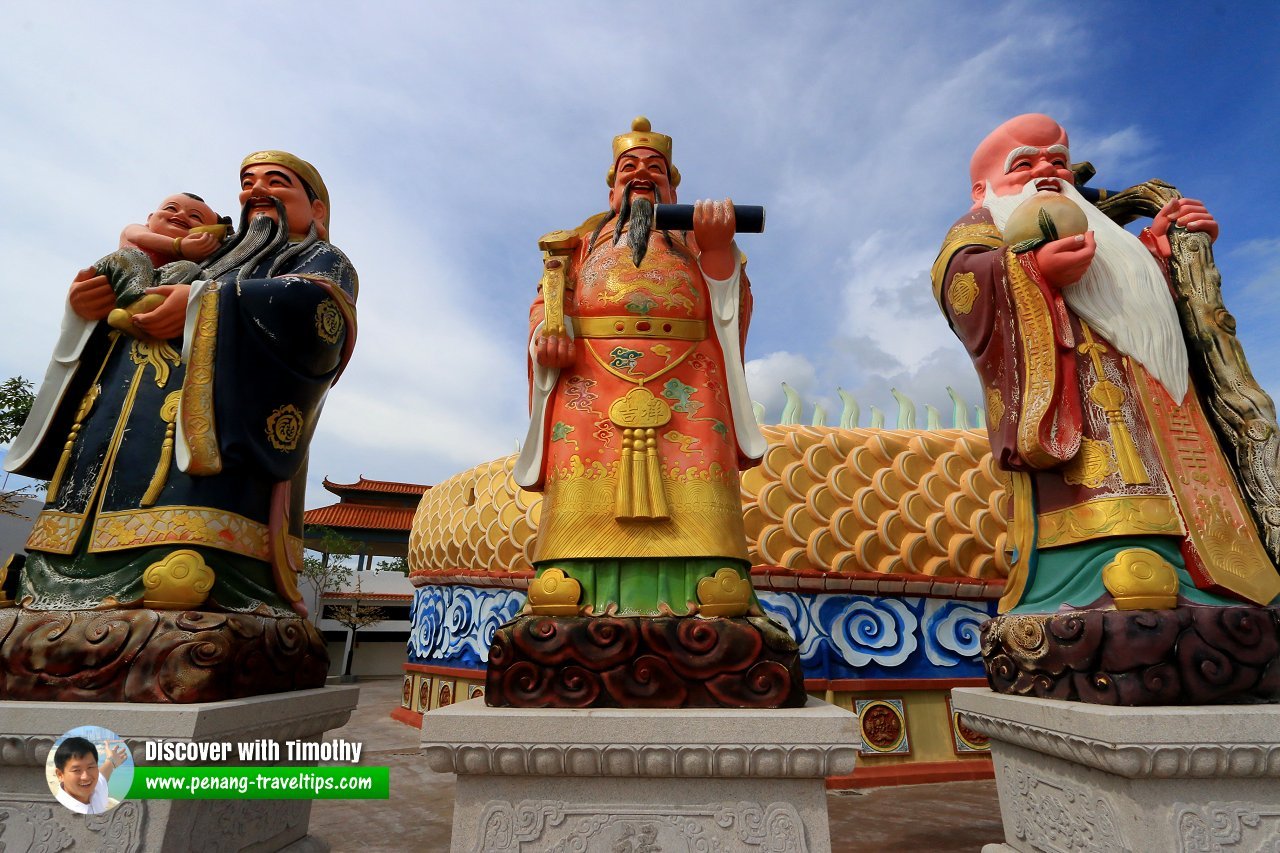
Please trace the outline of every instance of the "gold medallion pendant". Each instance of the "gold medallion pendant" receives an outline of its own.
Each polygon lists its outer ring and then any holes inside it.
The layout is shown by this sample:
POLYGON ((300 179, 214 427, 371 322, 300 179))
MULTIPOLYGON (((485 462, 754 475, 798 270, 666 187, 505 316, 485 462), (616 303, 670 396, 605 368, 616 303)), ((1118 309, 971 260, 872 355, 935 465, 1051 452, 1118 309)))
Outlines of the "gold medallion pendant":
POLYGON ((616 518, 664 519, 670 516, 661 475, 661 466, 656 430, 671 421, 671 407, 643 387, 637 387, 612 403, 609 409, 609 417, 614 424, 622 429, 622 445, 615 508, 616 518))

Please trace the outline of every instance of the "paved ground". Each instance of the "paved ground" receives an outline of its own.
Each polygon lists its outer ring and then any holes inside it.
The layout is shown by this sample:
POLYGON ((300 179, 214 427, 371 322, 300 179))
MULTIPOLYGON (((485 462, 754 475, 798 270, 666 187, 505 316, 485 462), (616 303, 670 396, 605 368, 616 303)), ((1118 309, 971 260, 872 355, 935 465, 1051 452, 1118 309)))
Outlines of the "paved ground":
MULTIPOLYGON (((418 730, 390 719, 389 713, 400 701, 401 682, 398 678, 361 682, 360 704, 346 728, 329 735, 364 742, 361 765, 390 767, 390 799, 386 801, 315 801, 312 812, 311 834, 328 842, 335 853, 387 853, 447 851, 450 837, 454 775, 436 773, 427 768, 417 753, 418 730)), ((1002 840, 995 786, 989 781, 879 788, 832 793, 828 801, 834 853, 879 853, 886 851, 933 853, 976 853, 984 844, 1002 840)))

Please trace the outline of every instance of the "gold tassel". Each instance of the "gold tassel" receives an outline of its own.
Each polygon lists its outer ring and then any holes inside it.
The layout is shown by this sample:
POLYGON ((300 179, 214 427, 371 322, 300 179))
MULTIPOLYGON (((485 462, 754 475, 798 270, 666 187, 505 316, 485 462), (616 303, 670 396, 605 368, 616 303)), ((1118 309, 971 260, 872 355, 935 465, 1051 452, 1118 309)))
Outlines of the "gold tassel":
POLYGON ((1096 342, 1088 325, 1082 322, 1085 343, 1079 346, 1079 350, 1091 358, 1098 381, 1090 391, 1089 398, 1104 410, 1110 431, 1118 465, 1122 478, 1126 484, 1145 485, 1150 481, 1133 439, 1124 420, 1122 409, 1124 393, 1120 387, 1105 378, 1100 353, 1104 346, 1096 342))
POLYGON ((629 477, 631 484, 633 496, 633 508, 632 517, 646 518, 649 513, 649 496, 648 483, 645 477, 643 448, 643 428, 637 428, 632 431, 633 435, 629 477))
POLYGON ((623 431, 621 456, 618 469, 618 481, 616 490, 615 518, 630 518, 635 516, 635 506, 632 485, 632 429, 628 428, 623 431))
POLYGON ((101 387, 96 383, 89 388, 78 409, 67 440, 57 466, 47 488, 47 500, 50 504, 57 498, 69 461, 74 445, 77 439, 84 420, 90 412, 100 393, 101 387))
POLYGON ((669 517, 669 508, 662 479, 656 429, 650 427, 624 428, 615 505, 615 518, 626 518, 664 519, 669 517))
POLYGON ((178 406, 181 395, 181 391, 174 391, 167 396, 161 410, 161 417, 166 423, 166 432, 161 448, 160 459, 148 489, 141 501, 141 507, 151 506, 156 503, 165 484, 172 459, 178 406))
POLYGON ((649 517, 657 519, 669 517, 669 507, 665 497, 665 492, 661 474, 661 467, 657 445, 656 428, 645 428, 645 442, 646 446, 645 461, 648 487, 650 496, 649 511, 649 517))

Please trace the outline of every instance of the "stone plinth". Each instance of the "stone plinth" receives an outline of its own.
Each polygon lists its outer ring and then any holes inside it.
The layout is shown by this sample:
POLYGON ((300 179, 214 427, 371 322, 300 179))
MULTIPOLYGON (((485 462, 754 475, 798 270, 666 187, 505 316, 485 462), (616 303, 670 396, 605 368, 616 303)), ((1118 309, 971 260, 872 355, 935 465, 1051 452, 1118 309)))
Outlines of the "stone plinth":
POLYGON ((1238 851, 1268 849, 1280 835, 1280 705, 1167 706, 1135 708, 1002 695, 980 688, 959 688, 952 691, 952 704, 969 726, 990 737, 1006 843, 988 845, 983 852, 1084 850, 1123 851, 1238 851))
MULTIPOLYGON (((307 836, 311 800, 126 800, 102 816, 75 815, 54 800, 45 779, 45 762, 55 740, 65 731, 83 725, 97 725, 115 732, 125 741, 138 765, 144 765, 144 741, 157 739, 205 742, 237 742, 265 738, 276 740, 320 740, 325 732, 344 726, 357 703, 358 687, 331 687, 224 701, 178 705, 117 703, 0 701, 0 842, 6 850, 45 849, 63 851, 227 851, 326 850, 328 846, 307 836)), ((231 760, 227 765, 247 763, 231 760)))
POLYGON ((584 851, 646 850, 825 851, 830 849, 824 778, 852 773, 859 747, 854 714, 811 698, 802 709, 524 709, 487 707, 480 698, 424 714, 423 751, 433 770, 458 773, 451 849, 457 853, 519 853, 557 849, 584 851))

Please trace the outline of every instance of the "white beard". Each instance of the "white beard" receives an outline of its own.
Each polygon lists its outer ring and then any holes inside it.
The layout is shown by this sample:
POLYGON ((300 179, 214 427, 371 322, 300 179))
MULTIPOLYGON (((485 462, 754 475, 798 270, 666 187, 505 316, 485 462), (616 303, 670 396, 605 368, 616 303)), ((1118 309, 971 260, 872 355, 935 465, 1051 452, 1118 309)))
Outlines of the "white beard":
MULTIPOLYGON (((1176 403, 1184 400, 1188 386, 1188 353, 1178 314, 1161 268, 1141 241, 1088 202, 1070 182, 1059 181, 1064 194, 1083 209, 1097 245, 1095 257, 1081 280, 1061 289, 1066 304, 1117 349, 1138 362, 1161 383, 1176 403)), ((1003 196, 994 195, 988 187, 983 203, 1001 232, 1014 209, 1036 192, 1035 181, 1029 181, 1020 193, 1003 196)))

